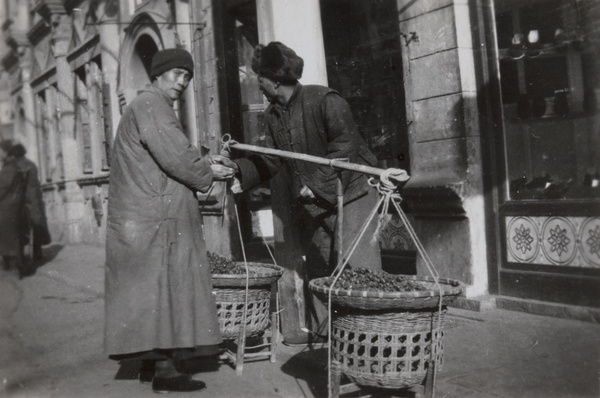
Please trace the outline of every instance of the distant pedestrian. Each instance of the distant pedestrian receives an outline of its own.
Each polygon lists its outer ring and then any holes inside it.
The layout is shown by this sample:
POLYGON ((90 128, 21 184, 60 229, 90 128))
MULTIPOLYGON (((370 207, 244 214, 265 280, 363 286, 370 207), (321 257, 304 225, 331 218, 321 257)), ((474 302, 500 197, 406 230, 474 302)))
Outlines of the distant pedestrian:
POLYGON ((11 155, 12 143, 7 140, 0 141, 0 161, 1 165, 0 176, 0 254, 3 259, 3 266, 5 270, 16 268, 19 272, 19 276, 23 277, 27 275, 27 271, 24 267, 22 248, 22 242, 23 230, 26 225, 23 215, 23 211, 25 203, 25 197, 26 183, 24 174, 17 165, 15 160, 11 155))
POLYGON ((105 348, 109 354, 143 353, 144 358, 140 381, 151 381, 154 392, 197 391, 206 385, 177 369, 176 360, 183 352, 190 351, 205 354, 217 354, 222 340, 212 288, 212 283, 205 242, 202 233, 202 221, 195 193, 207 191, 214 180, 233 178, 233 169, 217 164, 211 165, 189 141, 173 108, 174 103, 188 86, 193 74, 193 59, 187 51, 180 49, 169 49, 156 52, 151 67, 152 84, 147 86, 124 110, 111 153, 106 257, 105 302, 106 307, 105 348))
POLYGON ((23 230, 24 234, 22 238, 25 244, 32 243, 32 270, 35 270, 35 263, 41 261, 43 256, 42 251, 42 246, 49 244, 51 240, 48 228, 44 203, 41 189, 41 185, 38 176, 38 169, 34 162, 25 157, 27 151, 22 144, 16 144, 11 148, 11 153, 18 168, 24 174, 26 182, 24 213, 24 219, 27 224, 23 230))

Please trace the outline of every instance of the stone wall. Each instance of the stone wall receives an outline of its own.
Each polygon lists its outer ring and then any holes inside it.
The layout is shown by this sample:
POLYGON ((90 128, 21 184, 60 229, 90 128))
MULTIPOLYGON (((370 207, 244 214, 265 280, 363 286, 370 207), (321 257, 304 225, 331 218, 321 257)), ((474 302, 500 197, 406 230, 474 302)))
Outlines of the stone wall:
MULTIPOLYGON (((458 279, 466 283, 468 297, 487 293, 487 269, 481 161, 481 150, 476 101, 477 92, 469 7, 467 0, 398 0, 400 30, 403 40, 403 62, 411 159, 411 180, 404 190, 406 201, 415 219, 415 228, 436 268, 442 276, 458 279)), ((429 273, 418 258, 418 273, 429 273)))

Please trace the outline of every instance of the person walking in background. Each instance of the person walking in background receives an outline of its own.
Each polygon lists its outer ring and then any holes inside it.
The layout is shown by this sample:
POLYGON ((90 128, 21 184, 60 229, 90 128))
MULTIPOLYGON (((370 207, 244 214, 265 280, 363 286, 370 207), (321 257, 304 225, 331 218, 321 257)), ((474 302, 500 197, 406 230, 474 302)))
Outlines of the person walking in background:
MULTIPOLYGON (((255 48, 252 63, 253 70, 257 73, 260 89, 271 103, 264 112, 266 128, 263 146, 332 159, 346 159, 350 162, 372 166, 376 165, 377 159, 367 146, 359 132, 348 103, 339 93, 328 87, 317 85, 302 85, 298 81, 302 75, 304 62, 292 49, 279 42, 271 42, 267 46, 259 45, 255 48)), ((276 157, 253 155, 231 161, 227 157, 215 156, 214 160, 237 170, 243 191, 249 189, 273 177, 284 164, 290 178, 289 182, 294 200, 290 211, 299 227, 305 254, 305 287, 311 279, 330 275, 337 264, 337 244, 334 238, 337 220, 337 186, 338 172, 332 168, 307 162, 280 159, 276 157)), ((357 234, 378 200, 377 192, 369 186, 365 174, 342 171, 344 209, 342 242, 347 246, 357 234)), ((327 327, 327 308, 306 288, 305 296, 308 328, 313 332, 308 334, 299 332, 284 341, 289 344, 301 344, 324 341, 327 327)), ((350 266, 377 269, 381 269, 381 259, 378 242, 376 238, 377 224, 375 218, 350 260, 350 266)))
POLYGON ((208 355, 217 355, 222 340, 212 288, 211 273, 202 232, 202 221, 195 193, 207 191, 214 180, 225 180, 233 177, 235 171, 219 164, 210 164, 188 140, 172 106, 188 86, 193 74, 193 59, 187 51, 180 49, 168 49, 157 52, 152 59, 151 70, 152 84, 145 87, 123 112, 112 149, 107 231, 105 288, 105 350, 112 355, 139 353, 143 355, 141 381, 151 381, 153 392, 197 391, 206 385, 177 368, 177 359, 187 352, 208 355))
POLYGON ((35 269, 35 264, 43 259, 42 246, 51 243, 50 234, 48 230, 45 208, 39 179, 37 165, 26 157, 26 150, 23 145, 18 143, 12 146, 11 151, 15 163, 26 179, 25 190, 24 219, 26 223, 24 226, 22 240, 24 245, 32 243, 31 248, 32 252, 31 256, 32 264, 29 264, 33 272, 35 269))
POLYGON ((0 176, 0 254, 3 260, 3 266, 5 270, 14 269, 18 270, 20 279, 28 275, 24 265, 22 238, 26 223, 23 216, 25 203, 26 179, 25 175, 19 168, 15 160, 11 155, 12 143, 7 140, 0 141, 0 161, 1 165, 0 176))

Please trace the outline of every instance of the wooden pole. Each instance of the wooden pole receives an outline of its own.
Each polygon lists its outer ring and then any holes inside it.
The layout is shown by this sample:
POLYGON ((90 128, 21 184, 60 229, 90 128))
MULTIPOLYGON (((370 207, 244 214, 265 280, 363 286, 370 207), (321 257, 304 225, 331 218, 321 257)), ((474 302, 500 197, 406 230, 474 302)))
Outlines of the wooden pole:
POLYGON ((342 259, 344 253, 343 242, 343 202, 344 204, 342 174, 339 170, 338 172, 337 179, 337 208, 336 233, 337 255, 336 264, 343 260, 342 259))
MULTIPOLYGON (((225 141, 230 147, 241 150, 264 154, 265 155, 272 155, 284 158, 304 161, 329 166, 336 169, 353 171, 379 177, 387 170, 374 167, 352 163, 339 159, 329 159, 311 155, 262 147, 253 145, 243 144, 233 141, 225 141)), ((402 175, 398 177, 393 175, 391 177, 396 179, 401 182, 408 181, 409 177, 407 173, 404 170, 402 175)))

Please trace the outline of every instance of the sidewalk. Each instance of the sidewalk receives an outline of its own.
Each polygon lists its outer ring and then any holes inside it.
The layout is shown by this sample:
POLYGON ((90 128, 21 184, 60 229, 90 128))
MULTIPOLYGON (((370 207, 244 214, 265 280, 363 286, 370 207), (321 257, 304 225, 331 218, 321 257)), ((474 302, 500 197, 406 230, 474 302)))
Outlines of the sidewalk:
MULTIPOLYGON (((137 382, 133 364, 108 359, 102 352, 103 320, 104 247, 77 244, 77 246, 53 246, 44 251, 50 261, 38 269, 36 275, 20 280, 14 273, 0 272, 0 396, 19 397, 136 397, 154 396, 150 388, 137 382)), ((519 397, 599 397, 600 347, 600 325, 496 309, 485 312, 475 312, 451 308, 445 328, 444 363, 436 381, 436 397, 458 398, 519 397)), ((279 344, 277 363, 258 361, 245 364, 243 375, 237 376, 229 364, 223 363, 194 376, 206 382, 209 388, 201 393, 175 394, 179 397, 320 397, 327 396, 327 354, 324 349, 312 351, 305 349, 287 347, 279 344)))

